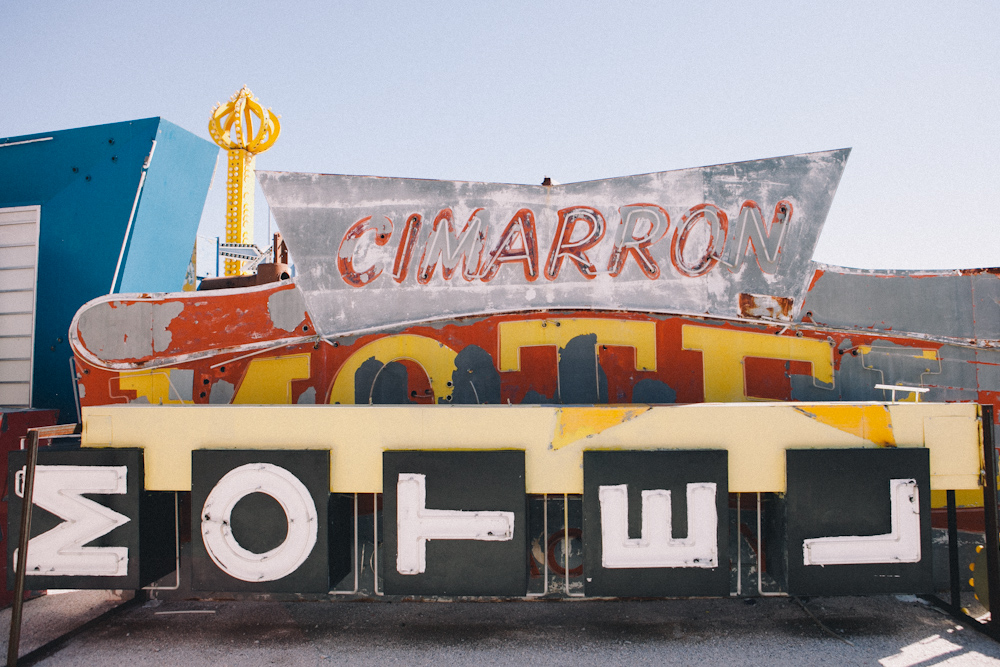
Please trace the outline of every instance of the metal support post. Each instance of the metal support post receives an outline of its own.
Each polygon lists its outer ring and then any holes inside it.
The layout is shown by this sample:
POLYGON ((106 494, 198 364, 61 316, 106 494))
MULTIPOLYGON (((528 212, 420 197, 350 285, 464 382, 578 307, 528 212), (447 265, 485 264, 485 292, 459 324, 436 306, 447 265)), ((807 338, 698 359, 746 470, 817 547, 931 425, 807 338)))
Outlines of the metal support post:
POLYGON ((997 474, 997 455, 994 439, 994 424, 993 405, 981 405, 981 414, 983 437, 983 455, 985 476, 984 491, 985 534, 987 569, 987 578, 990 594, 990 611, 991 617, 988 626, 994 636, 1000 635, 1000 575, 1000 523, 998 519, 997 474))
POLYGON ((27 444, 27 456, 21 513, 18 555, 16 565, 16 578, 9 639, 7 661, 8 667, 16 667, 18 659, 23 609, 28 547, 31 523, 31 514, 39 435, 37 430, 32 429, 28 431, 27 444))
POLYGON ((949 553, 951 605, 955 610, 960 610, 961 606, 960 594, 961 588, 959 562, 956 499, 954 490, 946 490, 947 502, 948 535, 949 553))

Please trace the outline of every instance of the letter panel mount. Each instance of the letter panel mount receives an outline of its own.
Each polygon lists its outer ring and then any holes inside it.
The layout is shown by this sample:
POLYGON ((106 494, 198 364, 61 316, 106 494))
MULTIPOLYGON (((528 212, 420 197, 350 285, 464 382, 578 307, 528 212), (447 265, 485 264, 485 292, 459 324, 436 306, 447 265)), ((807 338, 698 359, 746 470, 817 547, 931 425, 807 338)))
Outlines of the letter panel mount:
MULTIPOLYGON (((143 451, 139 449, 92 449, 79 451, 39 451, 34 485, 31 536, 28 546, 26 585, 27 589, 137 589, 169 573, 174 568, 174 505, 172 493, 143 491, 143 451)), ((13 585, 22 510, 26 451, 10 452, 7 485, 9 506, 8 523, 7 581, 13 585)))

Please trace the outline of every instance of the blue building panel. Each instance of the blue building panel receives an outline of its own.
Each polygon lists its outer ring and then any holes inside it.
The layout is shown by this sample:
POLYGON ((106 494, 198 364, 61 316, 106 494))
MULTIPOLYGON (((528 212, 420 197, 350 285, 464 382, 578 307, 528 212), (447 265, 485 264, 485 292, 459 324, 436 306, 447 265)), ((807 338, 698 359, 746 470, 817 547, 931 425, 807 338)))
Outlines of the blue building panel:
POLYGON ((148 168, 116 292, 173 292, 182 288, 206 198, 219 153, 218 147, 165 120, 161 120, 156 135, 156 148, 148 168))
POLYGON ((112 292, 117 284, 131 291, 167 291, 180 289, 218 154, 217 146, 157 117, 138 120, 0 139, 0 208, 39 205, 40 213, 36 278, 31 407, 59 409, 62 422, 77 419, 69 360, 73 357, 66 336, 75 311, 88 300, 112 292))

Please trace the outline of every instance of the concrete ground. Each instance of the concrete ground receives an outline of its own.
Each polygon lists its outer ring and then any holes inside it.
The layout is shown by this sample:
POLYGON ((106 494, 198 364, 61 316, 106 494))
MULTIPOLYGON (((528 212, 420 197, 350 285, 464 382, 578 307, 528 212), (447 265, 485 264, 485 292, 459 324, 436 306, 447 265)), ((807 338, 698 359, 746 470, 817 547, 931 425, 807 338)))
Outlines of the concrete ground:
MULTIPOLYGON (((134 591, 53 591, 48 594, 26 601, 23 608, 21 635, 19 645, 19 654, 24 655, 55 639, 68 633, 133 598, 134 591)), ((6 660, 12 610, 8 607, 0 610, 0 623, 2 659, 6 660)))
MULTIPOLYGON (((113 616, 74 637, 37 664, 66 666, 217 665, 380 665, 386 663, 452 665, 588 665, 697 664, 882 665, 889 667, 1000 665, 1000 645, 912 597, 813 598, 804 607, 792 598, 633 601, 403 602, 150 601, 113 616)), ((33 600, 26 605, 22 653, 65 632, 68 623, 85 621, 121 600, 108 592, 82 592, 33 600)), ((10 609, 0 614, 0 630, 9 628, 10 609)), ((962 601, 979 611, 970 595, 962 601)))
MULTIPOLYGON (((694 664, 751 665, 882 665, 889 667, 1000 665, 1000 645, 911 596, 816 598, 800 602, 788 597, 642 601, 544 600, 500 602, 418 602, 347 600, 293 601, 297 596, 274 596, 266 601, 249 595, 218 595, 211 601, 185 587, 157 590, 153 599, 106 618, 99 616, 132 597, 132 592, 82 591, 48 595, 26 602, 20 654, 24 655, 99 617, 98 621, 34 663, 41 665, 235 665, 373 665, 387 663, 461 665, 550 664, 555 665, 694 664)), ((969 591, 967 566, 982 535, 959 533, 963 605, 975 616, 985 612, 969 591)), ((942 590, 948 583, 946 533, 935 530, 935 579, 942 590)), ((0 655, 6 655, 11 610, 0 610, 0 655)), ((745 572, 744 590, 755 590, 755 572, 745 572)), ((175 583, 173 573, 160 583, 166 587, 175 583)), ((562 590, 560 579, 551 584, 552 591, 562 590)), ((182 581, 191 581, 186 566, 182 581)))

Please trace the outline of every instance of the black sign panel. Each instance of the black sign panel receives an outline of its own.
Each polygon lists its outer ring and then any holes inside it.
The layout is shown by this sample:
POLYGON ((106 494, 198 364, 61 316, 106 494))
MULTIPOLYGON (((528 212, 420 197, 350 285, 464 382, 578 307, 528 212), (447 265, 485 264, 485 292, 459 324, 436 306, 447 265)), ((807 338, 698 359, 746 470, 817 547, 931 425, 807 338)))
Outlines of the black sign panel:
MULTIPOLYGON (((144 473, 142 449, 86 449, 70 451, 39 451, 34 486, 31 534, 28 551, 27 588, 136 589, 168 573, 174 566, 174 507, 172 494, 143 492, 144 473)), ((12 589, 14 580, 14 553, 19 543, 26 451, 16 451, 9 454, 8 485, 8 526, 7 580, 12 589)))
POLYGON ((527 587, 525 462, 524 451, 386 451, 383 455, 383 481, 386 557, 384 567, 385 593, 405 595, 524 596, 527 587))
POLYGON ((933 577, 931 556, 929 450, 916 448, 788 450, 786 454, 787 472, 786 516, 787 534, 788 592, 794 595, 922 594, 933 591, 933 577))
POLYGON ((584 451, 584 557, 585 591, 588 596, 724 596, 729 595, 728 452, 724 450, 631 451, 584 451))
POLYGON ((328 534, 328 513, 330 481, 329 450, 194 450, 192 454, 192 586, 195 590, 324 593, 329 590, 328 534))

